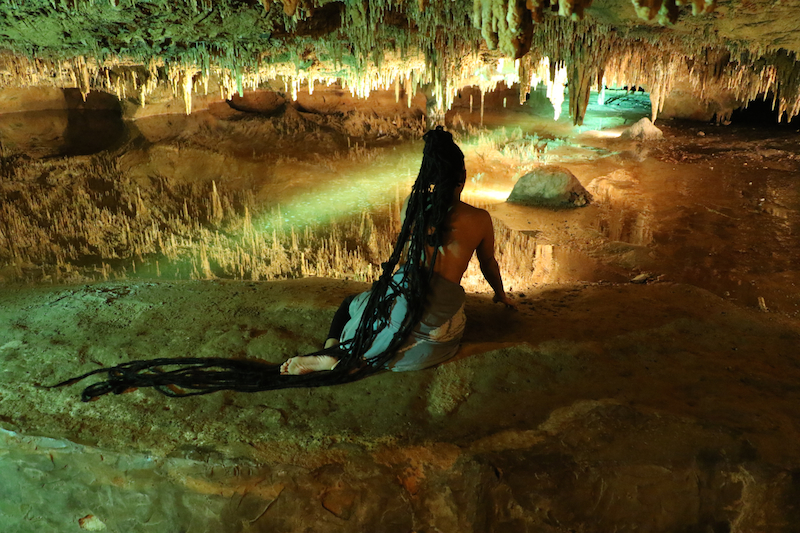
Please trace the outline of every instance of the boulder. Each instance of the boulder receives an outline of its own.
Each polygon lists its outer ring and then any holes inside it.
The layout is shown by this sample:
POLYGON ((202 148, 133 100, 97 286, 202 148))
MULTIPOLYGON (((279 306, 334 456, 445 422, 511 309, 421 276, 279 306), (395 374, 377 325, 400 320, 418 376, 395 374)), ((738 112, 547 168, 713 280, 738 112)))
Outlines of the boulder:
POLYGON ((591 195, 568 169, 556 166, 542 166, 522 176, 517 182, 507 200, 509 202, 535 206, 558 207, 579 207, 587 205, 592 199, 591 195))
POLYGON ((622 132, 620 138, 624 139, 645 140, 655 140, 663 138, 663 134, 661 130, 655 126, 653 124, 649 118, 645 117, 640 120, 622 132))
POLYGON ((609 174, 595 178, 586 187, 596 201, 611 203, 626 203, 630 197, 637 194, 638 179, 633 176, 623 169, 618 169, 609 174))

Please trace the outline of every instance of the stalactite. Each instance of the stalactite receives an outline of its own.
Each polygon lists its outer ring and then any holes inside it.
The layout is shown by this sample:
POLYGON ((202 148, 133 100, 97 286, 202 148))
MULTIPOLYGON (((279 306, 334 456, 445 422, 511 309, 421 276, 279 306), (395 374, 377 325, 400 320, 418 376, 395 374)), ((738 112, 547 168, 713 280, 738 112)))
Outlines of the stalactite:
MULTIPOLYGON (((696 16, 701 14, 710 13, 714 11, 716 7, 716 0, 690 0, 692 7, 692 15, 696 16)), ((686 4, 681 0, 676 0, 676 4, 679 6, 686 4)))
POLYGON ((648 82, 651 105, 651 121, 655 122, 659 113, 662 111, 665 101, 671 90, 678 70, 686 68, 682 58, 676 58, 672 57, 667 61, 658 62, 651 66, 648 82))
POLYGON ((489 50, 499 49, 503 54, 513 58, 519 58, 528 52, 533 29, 531 23, 533 16, 527 5, 521 0, 474 0, 471 18, 474 27, 480 30, 483 38, 489 50))
POLYGON ((534 39, 534 49, 538 49, 550 57, 551 77, 552 81, 548 96, 554 100, 554 109, 558 100, 564 97, 557 93, 563 74, 560 69, 556 78, 555 66, 565 66, 569 82, 569 108, 574 124, 581 124, 588 104, 589 92, 596 79, 599 72, 605 69, 605 64, 616 42, 616 37, 602 26, 585 22, 572 22, 559 18, 550 18, 542 26, 544 31, 534 39))
POLYGON ((519 100, 520 104, 524 104, 531 89, 532 76, 531 69, 531 58, 530 54, 526 54, 521 60, 517 60, 517 68, 519 80, 519 100))
MULTIPOLYGON (((192 93, 201 81, 207 94, 209 83, 218 85, 223 99, 261 86, 271 80, 287 79, 287 90, 295 94, 305 82, 311 95, 318 80, 329 84, 336 80, 356 97, 365 98, 375 89, 394 90, 397 101, 403 88, 409 107, 420 84, 432 83, 440 112, 449 108, 457 91, 465 84, 478 85, 482 94, 495 89, 502 80, 509 86, 518 81, 520 103, 541 80, 548 79, 552 98, 557 80, 541 75, 541 58, 549 56, 549 66, 564 65, 569 75, 570 111, 576 124, 581 122, 592 83, 603 89, 602 71, 608 85, 644 86, 650 93, 654 120, 662 108, 676 77, 686 75, 702 98, 713 96, 717 90, 729 91, 743 103, 765 95, 775 95, 775 106, 782 119, 790 119, 800 112, 800 74, 794 54, 764 46, 721 42, 715 47, 679 34, 662 34, 649 40, 614 32, 599 24, 575 23, 568 19, 580 19, 591 0, 474 0, 471 5, 447 0, 432 0, 426 5, 379 0, 344 3, 341 15, 342 25, 327 38, 316 40, 311 62, 297 51, 287 61, 284 50, 255 52, 243 45, 190 49, 182 59, 169 59, 169 65, 180 65, 180 76, 172 81, 164 58, 120 57, 105 51, 101 57, 47 59, 0 54, 0 85, 78 87, 85 98, 91 90, 106 90, 124 98, 137 93, 141 106, 162 83, 169 83, 190 112, 192 93), (521 59, 512 76, 508 61, 497 73, 494 64, 501 56, 521 59), (390 10, 396 19, 390 25, 384 21, 390 10), (476 71, 487 76, 476 82, 476 71), (551 10, 556 4, 560 17, 551 10), (324 60, 318 56, 330 52, 324 60)), ((715 0, 631 0, 640 18, 668 24, 677 20, 677 6, 690 4, 694 15, 712 12, 715 0)), ((313 17, 314 3, 308 0, 287 0, 276 6, 269 0, 262 0, 251 7, 290 32, 299 27, 299 21, 313 17)), ((212 0, 183 0, 200 11, 212 8, 212 0)))
POLYGON ((485 97, 485 91, 481 89, 481 95, 480 116, 480 125, 483 126, 484 119, 485 97))
POLYGON ((580 59, 576 59, 570 64, 569 73, 570 84, 569 87, 569 109, 570 115, 573 119, 573 123, 577 125, 582 125, 589 100, 590 92, 592 81, 595 76, 596 68, 587 62, 580 59))
MULTIPOLYGON (((558 12, 559 16, 570 18, 574 20, 579 20, 583 15, 583 5, 580 1, 576 2, 573 0, 558 0, 558 12)), ((591 4, 591 0, 589 0, 588 4, 591 4)))
POLYGON ((564 91, 567 80, 567 70, 563 65, 558 67, 557 67, 552 71, 553 75, 549 76, 550 80, 547 86, 547 91, 546 95, 552 104, 554 111, 554 122, 559 119, 564 98, 564 91))
POLYGON ((598 83, 598 97, 597 101, 598 105, 605 105, 605 78, 603 75, 598 83))
POLYGON ((551 86, 551 71, 549 58, 545 57, 539 59, 535 62, 533 54, 528 54, 516 62, 516 67, 518 74, 517 78, 518 80, 520 104, 523 104, 531 90, 536 88, 540 83, 544 83, 548 88, 551 86))
POLYGON ((472 18, 473 26, 481 30, 481 35, 489 50, 496 50, 498 41, 496 27, 494 23, 494 17, 493 0, 474 0, 472 18))
POLYGON ((660 12, 662 5, 662 0, 631 0, 636 11, 638 17, 644 20, 652 20, 660 12))
MULTIPOLYGON (((682 0, 631 0, 638 17, 644 20, 650 21, 657 17, 660 24, 664 25, 669 24, 673 24, 678 20, 679 14, 679 7, 687 3, 682 0)), ((716 0, 690 0, 692 7, 692 15, 696 16, 699 15, 713 12, 716 7, 716 0)))
POLYGON ((185 107, 185 111, 187 115, 191 114, 192 108, 193 77, 197 71, 193 68, 186 68, 182 70, 182 94, 185 107))
POLYGON ((413 77, 410 75, 406 75, 405 81, 404 90, 406 94, 407 102, 407 107, 410 108, 412 107, 412 101, 414 96, 416 92, 416 86, 413 77))
POLYGON ((87 96, 91 89, 91 85, 90 80, 89 71, 86 64, 86 59, 82 57, 78 59, 79 69, 79 73, 78 77, 80 90, 83 100, 86 101, 87 96))

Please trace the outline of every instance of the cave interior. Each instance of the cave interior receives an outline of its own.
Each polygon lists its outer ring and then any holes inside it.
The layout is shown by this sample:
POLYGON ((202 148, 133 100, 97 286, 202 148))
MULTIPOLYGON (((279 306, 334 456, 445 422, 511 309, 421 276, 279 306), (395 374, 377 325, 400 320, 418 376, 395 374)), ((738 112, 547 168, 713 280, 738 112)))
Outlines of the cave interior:
POLYGON ((342 0, 0 0, 0 525, 3 531, 559 532, 636 531, 698 533, 796 532, 800 526, 800 238, 800 0, 342 0), (474 259, 465 275, 467 327, 459 354, 439 367, 408 373, 385 372, 347 385, 173 398, 140 388, 82 403, 80 384, 48 388, 72 376, 132 360, 162 357, 224 357, 274 362, 318 350, 338 302, 375 282, 399 232, 401 206, 419 170, 424 132, 440 124, 453 134, 467 160, 465 201, 489 211, 494 221, 498 260, 516 311, 491 303, 491 291, 474 259), (581 192, 580 204, 526 204, 507 200, 521 179, 546 168, 567 172, 581 192))

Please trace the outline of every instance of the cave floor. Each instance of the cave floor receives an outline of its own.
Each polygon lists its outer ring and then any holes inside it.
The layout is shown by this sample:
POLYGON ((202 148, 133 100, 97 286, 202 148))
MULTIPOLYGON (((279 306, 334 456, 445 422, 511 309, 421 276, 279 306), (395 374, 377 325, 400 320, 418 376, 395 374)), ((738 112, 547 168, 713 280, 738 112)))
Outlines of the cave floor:
MULTIPOLYGON (((81 403, 81 383, 51 390, 45 386, 93 369, 141 358, 193 356, 260 358, 274 363, 318 348, 341 298, 369 287, 367 283, 318 277, 274 281, 169 279, 141 274, 100 281, 78 276, 68 284, 52 276, 33 284, 6 283, 0 293, 0 473, 0 515, 8 531, 76 530, 147 531, 539 531, 790 532, 799 524, 800 340, 797 233, 799 226, 797 136, 665 122, 663 141, 633 142, 616 138, 623 124, 603 131, 568 128, 562 122, 522 144, 542 160, 568 167, 580 180, 591 188, 598 201, 584 209, 548 211, 499 202, 526 165, 511 141, 502 150, 489 138, 465 140, 471 200, 488 208, 500 223, 535 240, 542 253, 532 282, 510 287, 520 311, 497 307, 478 286, 467 298, 468 329, 457 357, 439 367, 407 374, 383 373, 349 385, 248 394, 229 392, 178 400, 140 389, 81 403)), ((240 166, 230 187, 252 188, 261 202, 287 205, 327 171, 333 184, 367 181, 369 164, 412 180, 416 142, 360 151, 366 161, 303 159, 297 152, 275 160, 253 152, 253 166, 271 166, 264 176, 240 166)), ((188 147, 171 148, 152 138, 150 147, 123 155, 130 166, 158 163, 170 149, 187 156, 188 147)), ((343 195, 335 209, 362 211, 365 194, 343 195)), ((377 203, 400 195, 398 187, 380 186, 377 203)), ((232 160, 211 154, 200 162, 224 166, 232 160)), ((516 127, 531 129, 532 118, 518 114, 516 127)), ((191 154, 202 154, 202 134, 191 154)), ((186 179, 176 169, 167 179, 186 179)))
POLYGON ((6 480, 3 507, 11 518, 26 510, 25 520, 10 520, 10 532, 49 526, 59 529, 91 514, 115 531, 162 531, 177 524, 195 531, 379 531, 426 531, 503 530, 518 522, 535 531, 564 531, 578 524, 593 532, 637 526, 665 532, 697 524, 726 524, 737 532, 759 523, 781 532, 795 518, 798 423, 800 415, 800 328, 792 319, 744 308, 689 285, 663 282, 647 284, 580 283, 545 287, 519 298, 521 311, 505 310, 479 294, 468 298, 469 323, 462 350, 455 359, 434 369, 405 374, 385 373, 349 385, 248 394, 228 392, 186 399, 168 398, 146 389, 80 403, 81 383, 54 390, 41 387, 91 369, 135 359, 177 355, 255 357, 275 361, 316 348, 339 299, 366 285, 319 278, 274 282, 207 281, 112 283, 3 291, 0 326, 3 380, 0 398, 6 453, 0 459, 6 480), (24 489, 41 481, 44 491, 33 498, 24 489))

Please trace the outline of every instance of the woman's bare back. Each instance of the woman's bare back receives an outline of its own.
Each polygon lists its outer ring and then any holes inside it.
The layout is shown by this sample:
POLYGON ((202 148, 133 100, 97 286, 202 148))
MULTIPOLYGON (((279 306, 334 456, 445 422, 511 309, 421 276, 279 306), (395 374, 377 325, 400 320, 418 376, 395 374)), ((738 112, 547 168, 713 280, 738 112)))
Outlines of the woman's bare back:
MULTIPOLYGON (((444 245, 437 256, 434 271, 442 277, 455 283, 460 283, 462 277, 468 266, 473 253, 477 250, 479 259, 494 256, 494 238, 491 217, 487 211, 469 205, 456 199, 448 216, 447 227, 443 236, 444 245)), ((431 247, 427 252, 429 258, 433 251, 431 247)))
MULTIPOLYGON (((470 262, 472 255, 476 253, 482 273, 495 293, 493 300, 515 309, 515 306, 505 293, 499 267, 494 253, 495 243, 493 223, 491 217, 487 211, 462 202, 459 197, 463 189, 463 184, 456 189, 452 207, 449 213, 443 238, 444 245, 437 256, 434 271, 443 278, 459 284, 470 262)), ((408 201, 407 197, 402 209, 401 216, 404 220, 408 201)), ((429 247, 426 251, 426 257, 432 257, 433 248, 429 247)))

